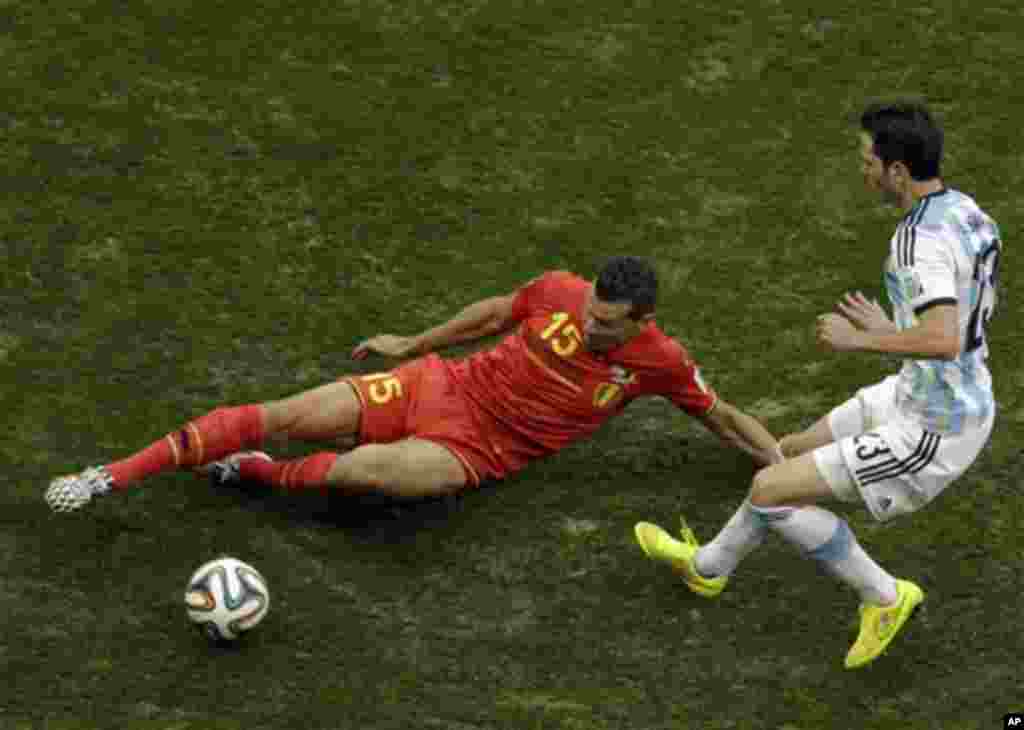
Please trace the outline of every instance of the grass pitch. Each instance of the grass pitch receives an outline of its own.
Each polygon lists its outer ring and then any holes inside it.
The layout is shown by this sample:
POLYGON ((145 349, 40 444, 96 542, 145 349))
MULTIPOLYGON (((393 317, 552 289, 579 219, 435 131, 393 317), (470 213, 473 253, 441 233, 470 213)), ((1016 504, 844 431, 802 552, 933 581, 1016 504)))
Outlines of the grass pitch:
POLYGON ((8 478, 0 503, 1 727, 22 730, 519 729, 988 728, 1024 704, 1020 667, 1022 385, 1015 246, 1023 165, 1018 143, 1024 11, 1007 0, 967 9, 949 0, 916 7, 890 1, 751 2, 350 0, 338 3, 69 0, 54 4, 0 0, 0 253, 0 453, 8 478), (641 555, 630 530, 639 518, 673 524, 679 512, 707 539, 742 499, 753 469, 663 402, 640 403, 596 437, 505 482, 455 500, 406 505, 214 492, 188 475, 167 475, 79 516, 51 517, 40 496, 50 477, 128 453, 216 405, 272 399, 384 361, 356 364, 346 354, 358 340, 380 331, 413 332, 552 267, 590 275, 608 254, 652 256, 664 284, 658 321, 689 346, 717 390, 780 433, 802 426, 897 364, 870 356, 834 357, 815 348, 810 326, 847 289, 880 295, 880 266, 896 216, 862 193, 851 116, 869 96, 905 92, 926 96, 947 126, 946 182, 976 196, 1006 234, 1002 300, 989 334, 1000 415, 991 445, 967 476, 923 513, 881 529, 862 511, 846 515, 863 543, 888 569, 921 582, 928 595, 924 613, 870 669, 850 674, 840 664, 855 630, 856 598, 773 538, 743 565, 721 600, 701 601, 641 555), (238 647, 214 651, 185 624, 183 583, 199 563, 224 552, 254 563, 270 582, 273 609, 262 627, 238 647))

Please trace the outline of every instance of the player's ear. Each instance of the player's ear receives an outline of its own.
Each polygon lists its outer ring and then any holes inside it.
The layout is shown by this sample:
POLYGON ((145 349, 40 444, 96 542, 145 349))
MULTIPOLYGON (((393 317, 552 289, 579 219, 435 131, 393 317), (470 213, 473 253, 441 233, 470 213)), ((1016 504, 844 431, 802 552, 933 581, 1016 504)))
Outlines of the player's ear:
POLYGON ((911 179, 909 169, 905 163, 901 161, 894 161, 890 167, 890 175, 902 182, 909 182, 911 179))

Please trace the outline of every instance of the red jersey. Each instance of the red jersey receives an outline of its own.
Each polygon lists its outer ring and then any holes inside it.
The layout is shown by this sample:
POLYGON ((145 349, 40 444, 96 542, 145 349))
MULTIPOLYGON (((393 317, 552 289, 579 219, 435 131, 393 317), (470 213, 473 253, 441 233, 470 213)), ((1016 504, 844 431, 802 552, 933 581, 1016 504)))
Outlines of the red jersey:
POLYGON ((583 315, 592 284, 569 272, 548 272, 519 290, 513 303, 513 317, 520 323, 516 331, 491 349, 457 360, 445 361, 460 392, 504 432, 505 439, 495 439, 496 456, 510 471, 537 457, 547 455, 595 432, 605 421, 622 411, 637 396, 664 396, 692 416, 709 413, 717 401, 716 393, 703 383, 696 364, 681 344, 663 333, 652 321, 642 332, 618 348, 604 353, 590 353, 583 344, 583 315))

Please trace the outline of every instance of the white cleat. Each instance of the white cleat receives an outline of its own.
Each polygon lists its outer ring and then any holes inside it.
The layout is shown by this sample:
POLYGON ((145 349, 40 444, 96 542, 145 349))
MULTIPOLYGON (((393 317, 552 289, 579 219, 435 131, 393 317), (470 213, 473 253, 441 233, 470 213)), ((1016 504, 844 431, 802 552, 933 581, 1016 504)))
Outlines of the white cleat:
POLYGON ((111 490, 113 481, 108 471, 102 466, 88 468, 79 473, 59 477, 53 480, 45 491, 44 498, 47 503, 54 512, 61 513, 71 512, 81 508, 91 501, 93 497, 105 494, 111 490))
POLYGON ((210 462, 196 469, 198 473, 207 474, 215 487, 230 487, 238 485, 242 481, 238 463, 244 459, 255 458, 262 459, 269 462, 273 460, 271 456, 261 451, 245 451, 232 454, 219 461, 210 462))

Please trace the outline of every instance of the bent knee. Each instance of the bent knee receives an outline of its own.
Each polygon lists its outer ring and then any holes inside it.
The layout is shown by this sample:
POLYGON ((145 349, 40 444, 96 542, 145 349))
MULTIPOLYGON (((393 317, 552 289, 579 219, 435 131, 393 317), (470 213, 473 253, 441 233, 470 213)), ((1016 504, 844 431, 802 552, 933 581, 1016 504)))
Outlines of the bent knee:
POLYGON ((269 401, 260 404, 263 409, 265 429, 268 435, 286 434, 298 420, 299 414, 285 399, 269 401))
POLYGON ((754 476, 749 495, 749 500, 755 507, 772 507, 780 504, 781 494, 781 487, 785 484, 781 478, 782 469, 777 468, 775 464, 761 468, 754 476))
POLYGON ((415 497, 440 496, 457 493, 464 485, 465 480, 420 459, 396 445, 366 444, 338 458, 328 475, 328 482, 360 492, 379 492, 398 497, 415 497))
POLYGON ((375 445, 364 445, 338 458, 327 475, 329 483, 353 487, 360 486, 368 490, 376 490, 384 487, 395 479, 396 474, 402 470, 394 463, 395 459, 386 453, 386 447, 375 445))
POLYGON ((779 439, 779 446, 784 458, 789 459, 798 456, 804 452, 802 445, 801 433, 792 433, 784 436, 779 439))

